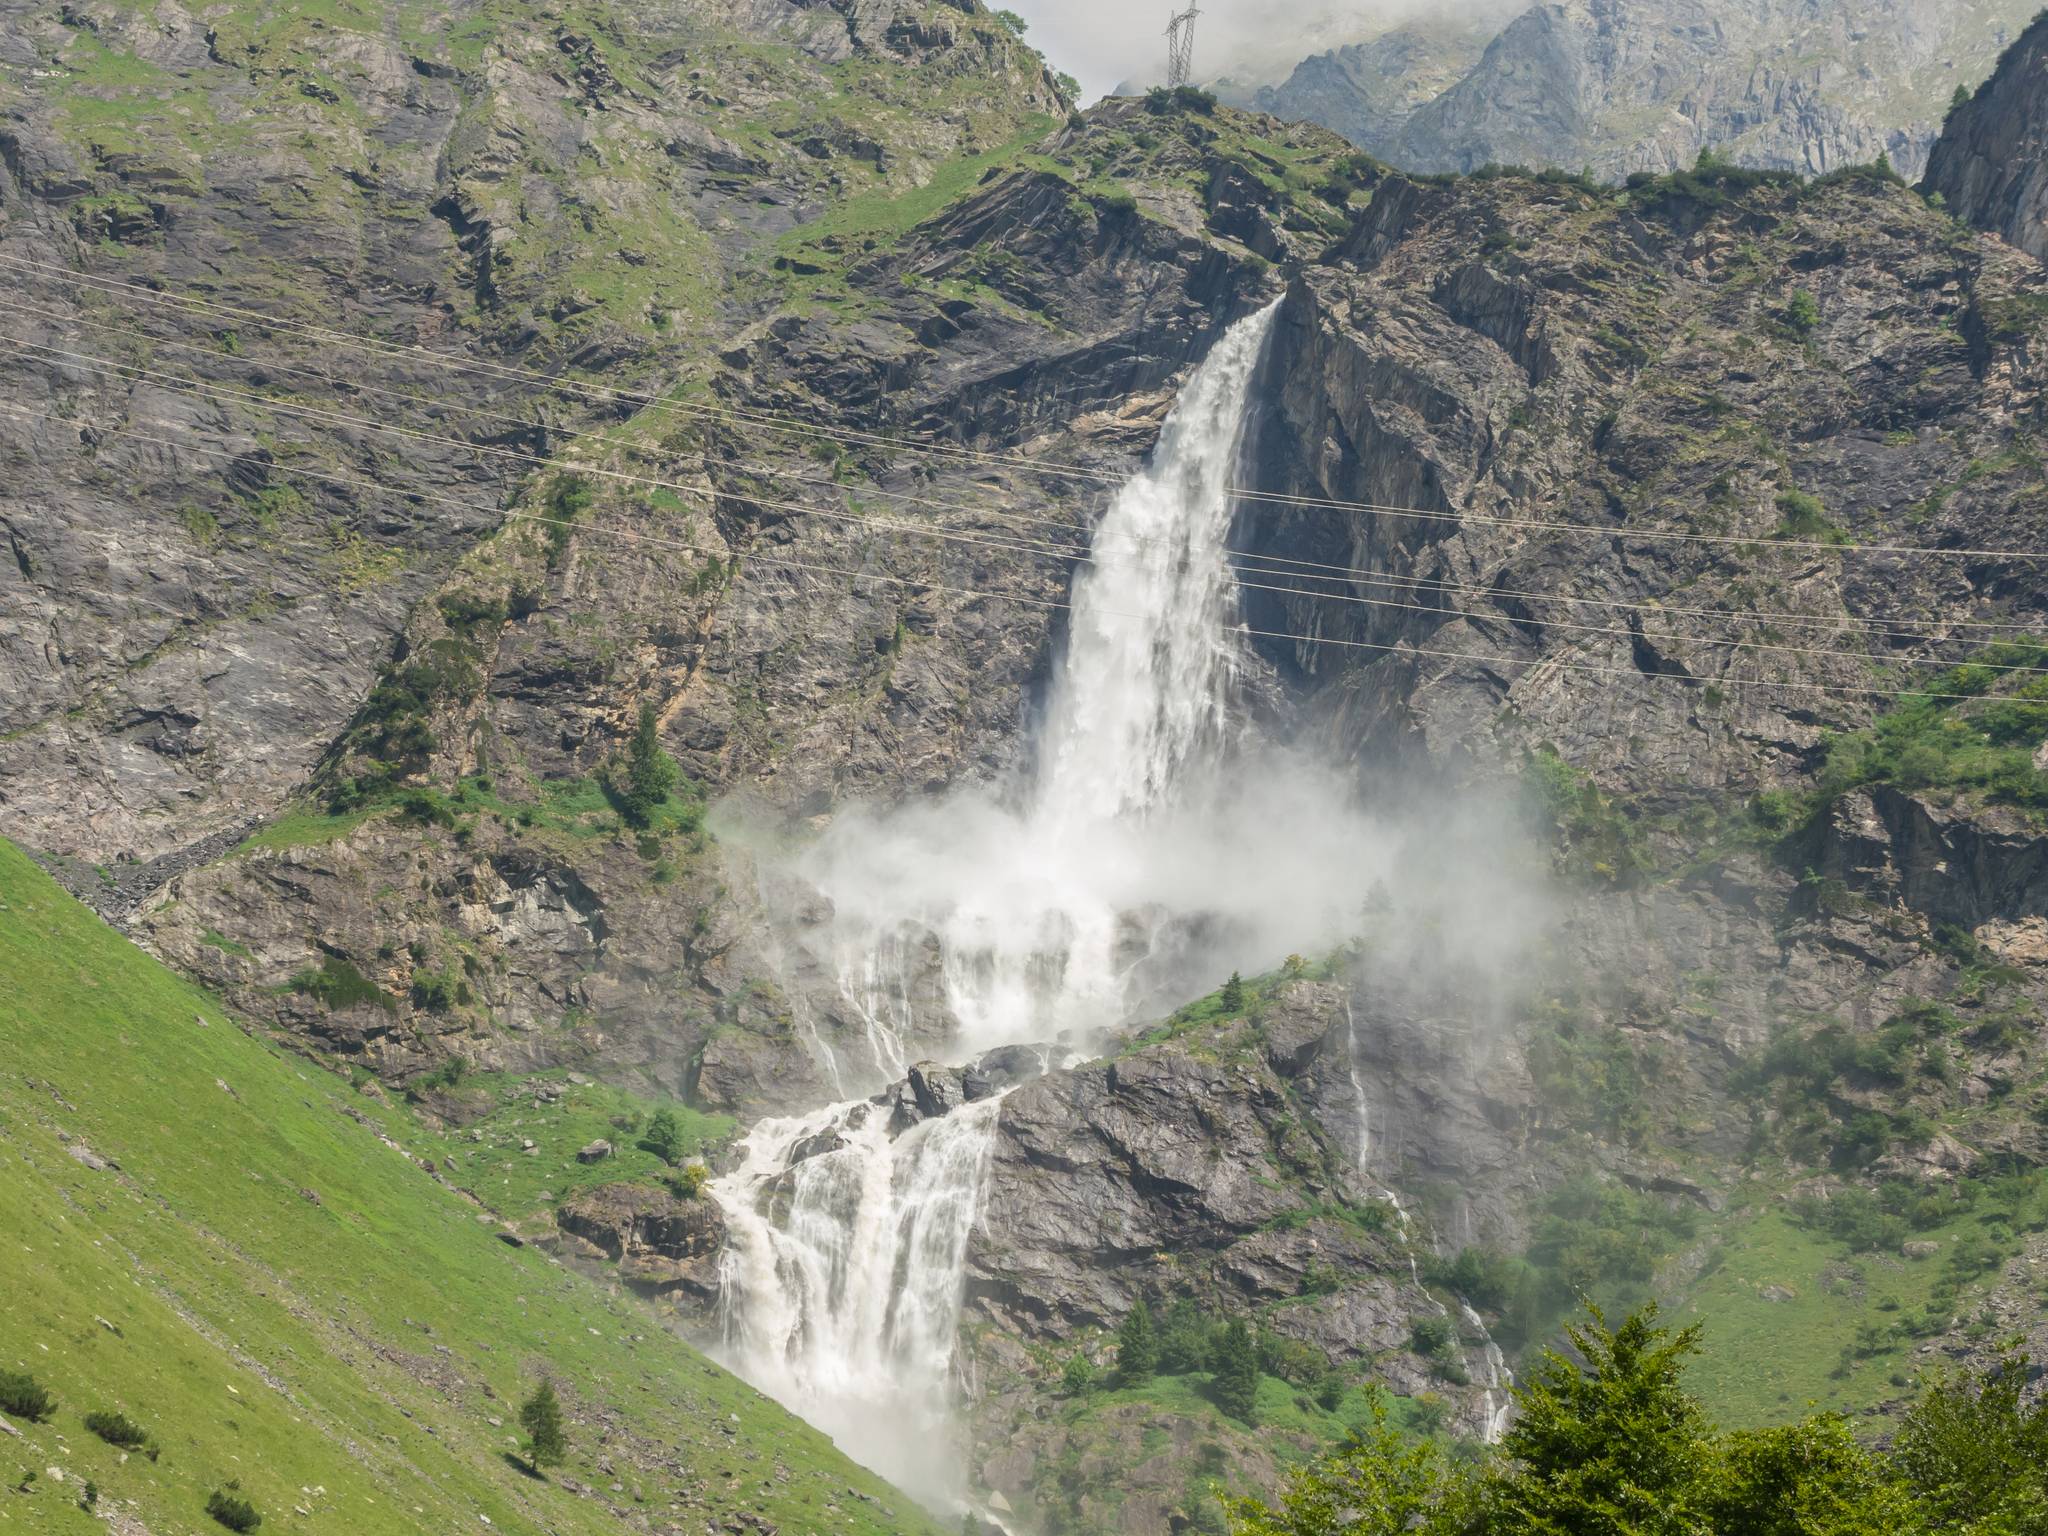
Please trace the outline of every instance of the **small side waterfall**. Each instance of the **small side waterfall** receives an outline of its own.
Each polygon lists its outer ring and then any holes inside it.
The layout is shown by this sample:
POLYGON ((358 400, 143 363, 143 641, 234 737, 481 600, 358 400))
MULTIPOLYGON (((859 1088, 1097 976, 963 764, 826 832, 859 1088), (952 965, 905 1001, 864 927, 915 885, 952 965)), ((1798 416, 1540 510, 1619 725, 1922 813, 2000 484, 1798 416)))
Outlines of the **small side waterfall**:
MULTIPOLYGON (((1016 808, 967 795, 905 815, 806 872, 834 905, 835 964, 847 1023, 836 1052, 809 1024, 831 1082, 874 1087, 902 1075, 913 1059, 919 977, 936 965, 960 1060, 997 1046, 1089 1037, 1126 1017, 1135 972, 1161 920, 1157 881, 1173 879, 1202 809, 1178 804, 1191 767, 1215 756, 1223 741, 1234 652, 1227 625, 1233 588, 1226 553, 1233 479, 1250 385, 1278 304, 1234 325, 1189 380, 1148 465, 1114 496, 1094 539, 1101 562, 1083 567, 1075 582, 1070 640, 1052 690, 1029 792, 1016 808)), ((721 1307, 725 1356, 741 1374, 832 1434, 858 1458, 934 1503, 957 1498, 964 1459, 953 1444, 948 1415, 966 1250, 981 1204, 1002 1098, 982 1098, 902 1129, 886 1096, 754 1125, 737 1167, 710 1186, 729 1218, 721 1307)))
MULTIPOLYGON (((1373 1193, 1387 1200, 1394 1209, 1398 1233, 1414 1285, 1427 1295, 1411 1239, 1409 1217, 1397 1193, 1389 1186, 1370 1182, 1371 1118, 1355 1012, 1348 995, 1345 1002, 1348 1081, 1353 1097, 1355 1170, 1373 1193)), ((1457 1297, 1458 1313, 1468 1332, 1478 1334, 1485 1371, 1482 1438, 1487 1445, 1499 1442, 1512 1414, 1513 1373, 1478 1312, 1462 1297, 1457 1297)), ((1448 1317, 1448 1310, 1432 1297, 1430 1302, 1438 1315, 1448 1317)), ((1464 1368, 1470 1373, 1469 1359, 1464 1368)))
POLYGON ((1504 1355, 1475 1309, 1460 1297, 1459 1304, 1460 1314, 1467 1326, 1478 1333, 1482 1342, 1482 1355, 1486 1368, 1484 1399, 1485 1424, 1482 1437, 1486 1444, 1496 1444, 1505 1432, 1512 1410, 1513 1373, 1506 1364, 1504 1355))

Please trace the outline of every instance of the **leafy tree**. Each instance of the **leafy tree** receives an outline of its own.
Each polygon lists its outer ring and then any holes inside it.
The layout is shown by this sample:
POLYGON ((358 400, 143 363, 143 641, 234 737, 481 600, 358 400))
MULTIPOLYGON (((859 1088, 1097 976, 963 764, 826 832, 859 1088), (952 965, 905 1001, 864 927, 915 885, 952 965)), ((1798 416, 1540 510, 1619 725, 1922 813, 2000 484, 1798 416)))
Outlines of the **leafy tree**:
POLYGON ((1221 990, 1220 999, 1222 1006, 1227 1012, 1236 1013, 1244 1010, 1247 1000, 1247 991, 1239 973, 1234 971, 1221 990))
POLYGON ((1138 1385, 1150 1380, 1157 1371, 1159 1356, 1159 1344, 1148 1305, 1140 1298, 1120 1326, 1118 1336, 1117 1376, 1121 1385, 1138 1385))
POLYGON ((1156 1367, 1159 1373, 1171 1375, 1188 1374, 1206 1369, 1210 1355, 1210 1326, 1192 1300, 1184 1297, 1174 1302, 1157 1326, 1158 1351, 1156 1367))
POLYGON ((563 1416, 551 1379, 543 1377, 534 1393, 521 1407, 519 1421, 529 1438, 528 1460, 537 1473, 548 1466, 561 1464, 567 1454, 567 1441, 563 1416))
POLYGON ((1224 1496, 1233 1536, 1394 1536, 1450 1530, 1454 1508, 1464 1500, 1464 1480, 1434 1440, 1407 1441, 1387 1424, 1383 1404, 1375 1397, 1371 1421, 1342 1453, 1317 1465, 1297 1468, 1289 1477, 1277 1511, 1255 1499, 1224 1496))
POLYGON ((1918 1529, 1910 1494, 1881 1461, 1852 1437, 1846 1421, 1837 1414, 1823 1414, 1789 1426, 1732 1432, 1721 1443, 1718 1466, 1709 1475, 1702 1506, 1713 1536, 1864 1536, 1877 1532, 1905 1533, 1918 1529))
POLYGON ((704 1190, 710 1181, 710 1171, 707 1165, 698 1160, 683 1166, 676 1175, 668 1180, 668 1186, 678 1198, 692 1200, 701 1198, 704 1190))
POLYGON ((1259 1373, 1256 1347, 1250 1331, 1241 1319, 1233 1317, 1217 1337, 1214 1347, 1212 1394, 1217 1406, 1228 1415, 1248 1425, 1255 1423, 1259 1373))
POLYGON ((1587 1323, 1566 1330, 1577 1359, 1549 1349, 1528 1387, 1517 1394, 1519 1414, 1500 1446, 1509 1466, 1492 1476, 1487 1494, 1489 1536, 1534 1533, 1552 1536, 1696 1536, 1702 1530, 1696 1498, 1712 1458, 1710 1429, 1698 1404, 1678 1383, 1685 1360, 1699 1348, 1697 1326, 1673 1334, 1657 1326, 1654 1302, 1609 1331, 1599 1310, 1589 1305, 1587 1323))
POLYGON ((1787 310, 1787 320, 1793 329, 1803 336, 1809 333, 1818 325, 1821 317, 1818 304, 1811 292, 1803 289, 1795 292, 1790 299, 1787 310))
POLYGON ((661 747, 655 710, 651 702, 643 702, 622 771, 617 776, 611 792, 617 811, 628 824, 642 830, 650 826, 656 811, 663 805, 678 782, 679 770, 661 747))
POLYGON ((673 1167, 681 1161, 685 1150, 685 1137, 680 1121, 672 1110, 663 1107, 652 1115, 639 1145, 673 1167))
POLYGON ((2030 1364, 2026 1356, 2011 1352, 1981 1376, 1944 1376, 1934 1381, 1904 1419, 1893 1447, 1893 1463, 1923 1502, 1938 1529, 1982 1532, 1986 1536, 2048 1536, 2048 1397, 2026 1403, 2030 1364))
POLYGON ((1414 1320, 1410 1329, 1410 1346, 1414 1353, 1431 1359, 1446 1355, 1451 1349, 1455 1334, 1447 1318, 1433 1315, 1414 1320))

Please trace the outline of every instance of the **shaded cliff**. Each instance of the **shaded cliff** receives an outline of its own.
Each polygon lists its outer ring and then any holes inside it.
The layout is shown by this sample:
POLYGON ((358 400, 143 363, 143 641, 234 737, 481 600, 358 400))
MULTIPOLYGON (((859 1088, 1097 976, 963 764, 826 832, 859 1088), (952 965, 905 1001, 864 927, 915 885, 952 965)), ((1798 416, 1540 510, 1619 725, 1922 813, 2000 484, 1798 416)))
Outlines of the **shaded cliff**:
POLYGON ((1973 96, 1955 106, 1929 159, 1924 188, 1941 196, 1956 217, 2042 259, 2048 259, 2048 190, 2044 190, 2044 132, 2048 132, 2048 115, 2043 112, 2044 69, 2048 69, 2048 22, 2038 18, 2002 57, 1996 71, 1973 96))

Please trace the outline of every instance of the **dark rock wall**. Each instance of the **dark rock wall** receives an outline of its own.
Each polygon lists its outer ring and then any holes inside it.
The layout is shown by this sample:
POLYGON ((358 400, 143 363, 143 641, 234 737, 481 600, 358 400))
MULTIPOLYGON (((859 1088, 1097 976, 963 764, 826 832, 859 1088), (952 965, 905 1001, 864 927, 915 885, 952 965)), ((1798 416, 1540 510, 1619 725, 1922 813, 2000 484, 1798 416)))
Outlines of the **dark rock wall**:
POLYGON ((2042 109, 2044 91, 2048 93, 2048 25, 2037 19, 2004 55, 1994 75, 1951 114, 1929 158, 1924 184, 1927 191, 1940 194, 1956 217, 2042 259, 2048 259, 2048 189, 2043 137, 2048 128, 2042 109))

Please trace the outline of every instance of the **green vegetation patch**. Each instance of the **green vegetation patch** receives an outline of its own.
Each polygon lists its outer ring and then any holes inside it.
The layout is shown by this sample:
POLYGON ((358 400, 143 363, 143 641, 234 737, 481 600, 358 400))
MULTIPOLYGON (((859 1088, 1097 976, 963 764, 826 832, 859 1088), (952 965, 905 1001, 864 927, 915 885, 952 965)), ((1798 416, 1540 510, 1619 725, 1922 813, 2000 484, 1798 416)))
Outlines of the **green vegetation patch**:
POLYGON ((493 1073, 464 1075, 456 1099, 475 1118, 445 1132, 416 1127, 405 1136, 410 1151, 443 1164, 451 1178, 495 1212, 520 1220, 550 1210, 553 1202, 577 1189, 625 1181, 663 1183, 677 1165, 706 1155, 732 1135, 737 1125, 731 1118, 632 1093, 561 1071, 525 1077, 493 1073), (612 1156, 587 1164, 578 1161, 577 1152, 600 1139, 612 1144, 612 1156), (659 1116, 675 1128, 675 1138, 656 1150, 651 1133, 659 1116))
POLYGON ((1905 697, 1869 729, 1830 738, 1818 790, 1823 803, 1857 786, 1884 784, 1907 790, 1946 790, 1979 795, 1986 800, 2019 808, 2036 820, 2048 815, 2048 776, 2034 767, 2034 754, 2048 737, 2048 675, 2003 669, 2048 667, 2048 643, 2022 639, 1988 647, 1971 662, 1938 674, 1925 695, 1905 697))

